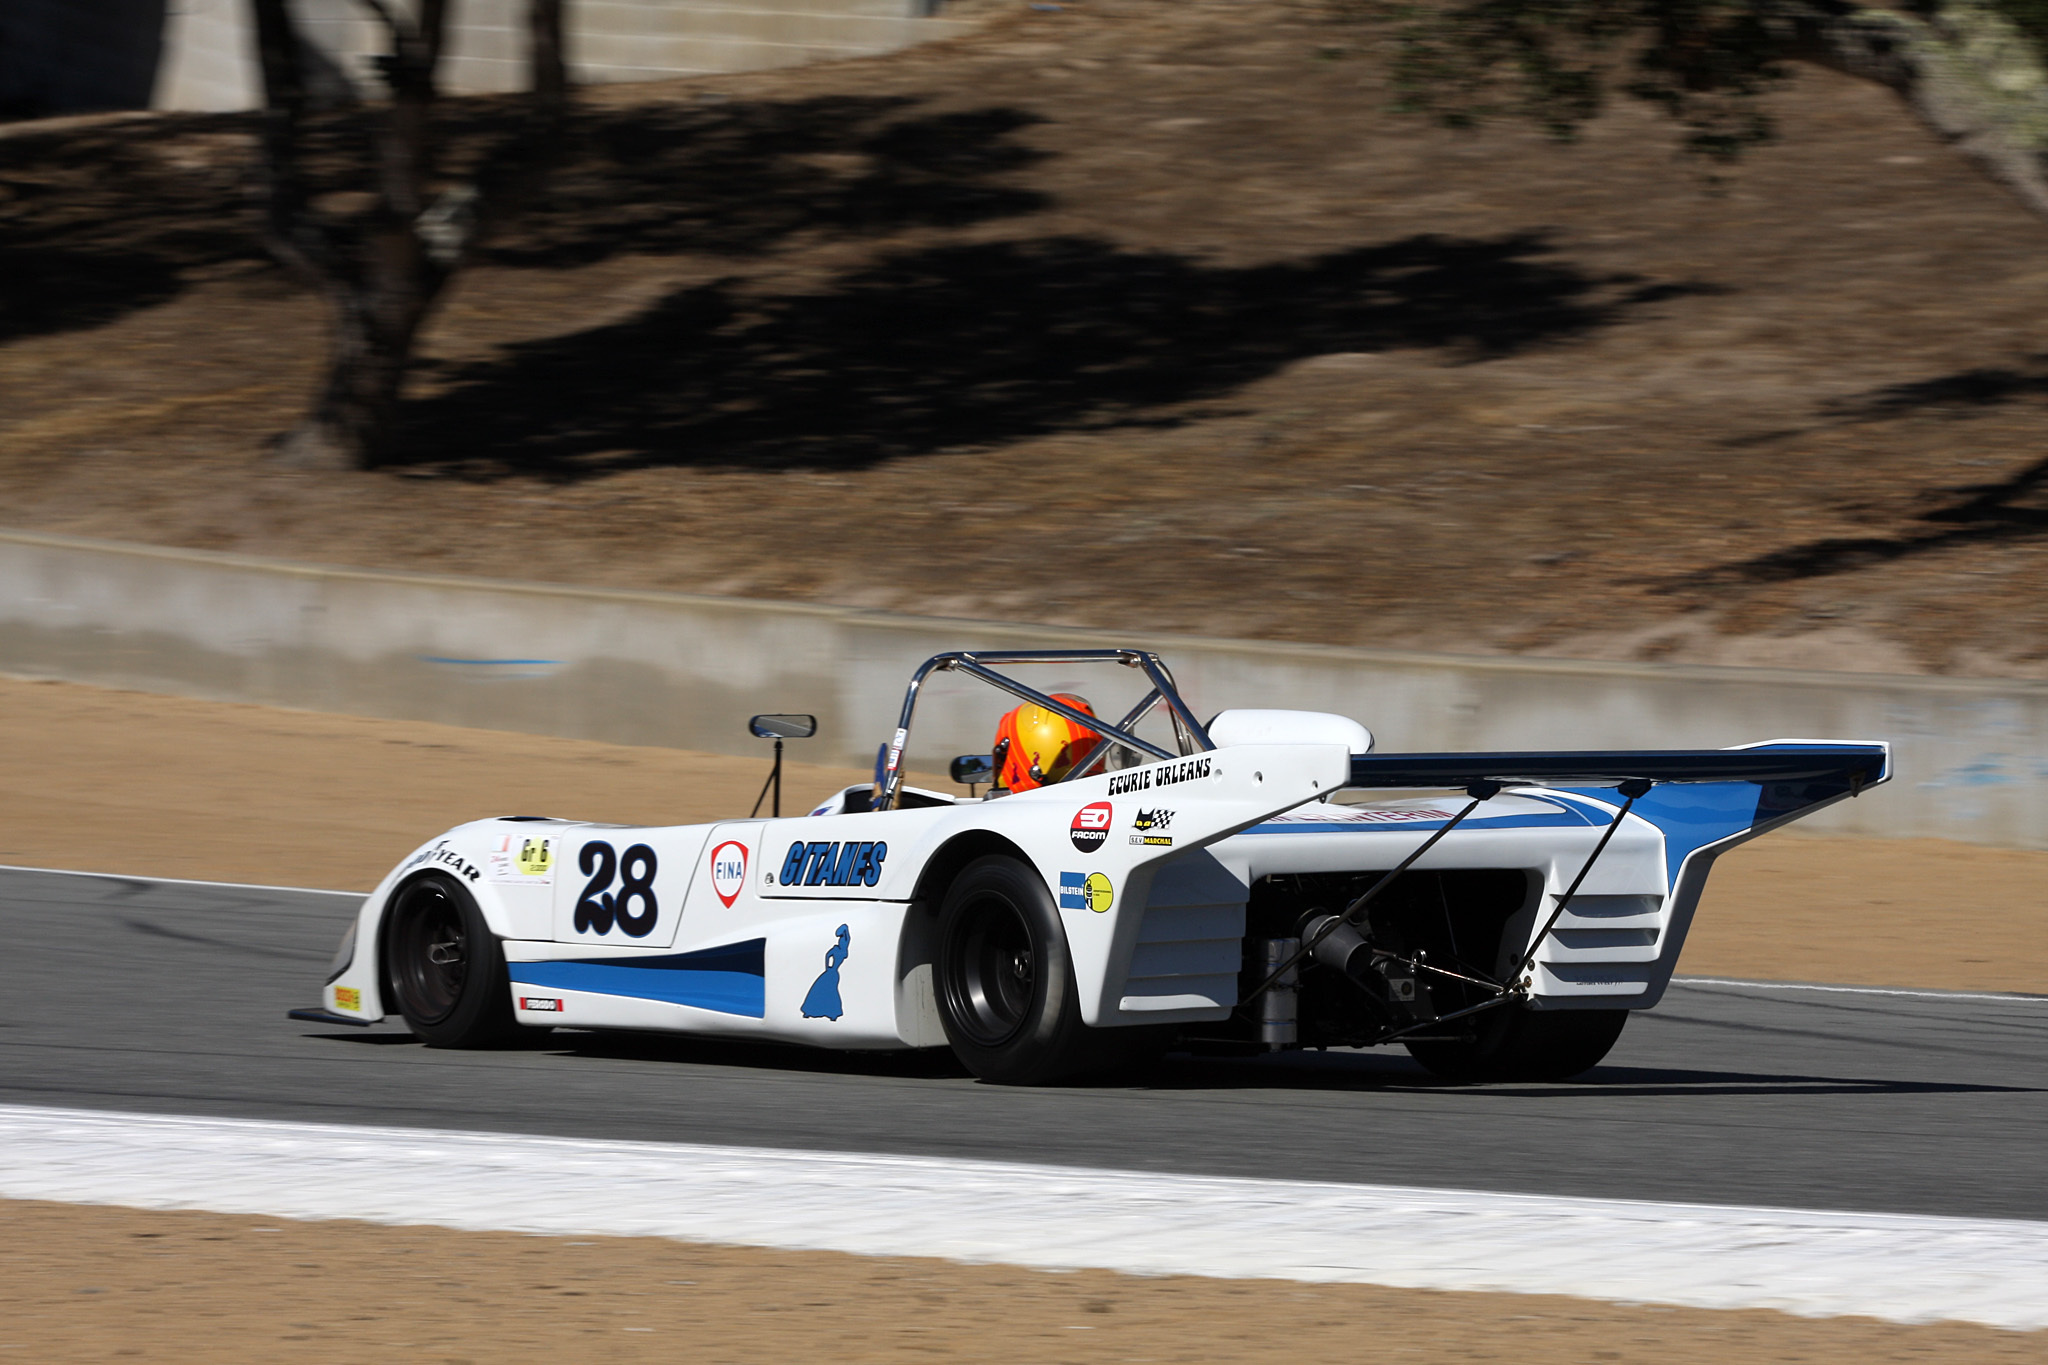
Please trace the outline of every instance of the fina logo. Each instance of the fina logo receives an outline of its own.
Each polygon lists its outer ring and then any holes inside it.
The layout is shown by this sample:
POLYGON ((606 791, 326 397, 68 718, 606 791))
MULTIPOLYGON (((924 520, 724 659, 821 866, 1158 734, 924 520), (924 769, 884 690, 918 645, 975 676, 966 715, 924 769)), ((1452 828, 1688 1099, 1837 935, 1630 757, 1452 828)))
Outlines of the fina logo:
POLYGON ((745 845, 735 841, 728 841, 717 846, 711 853, 711 878, 715 893, 726 908, 731 908, 745 884, 748 851, 745 845))

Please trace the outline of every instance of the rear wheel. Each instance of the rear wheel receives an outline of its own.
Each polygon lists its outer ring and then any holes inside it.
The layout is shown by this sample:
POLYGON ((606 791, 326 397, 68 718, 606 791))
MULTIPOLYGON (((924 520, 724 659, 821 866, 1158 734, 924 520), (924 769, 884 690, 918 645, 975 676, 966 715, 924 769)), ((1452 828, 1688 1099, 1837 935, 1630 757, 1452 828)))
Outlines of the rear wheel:
POLYGON ((1404 1045, 1413 1057, 1433 1073, 1454 1081, 1559 1081, 1578 1076, 1601 1062, 1619 1038, 1629 1016, 1626 1010, 1561 1010, 1539 1011, 1511 1006, 1477 1017, 1478 1033, 1469 1041, 1415 1041, 1404 1045))
POLYGON ((937 1005, 948 1042, 962 1063, 985 1081, 1023 1085, 1052 1083, 1135 1063, 1143 1054, 1161 1051, 1169 1038, 1154 1029, 1090 1029, 1081 1021, 1071 957, 1063 926, 1044 880, 1029 866, 1009 856, 991 855, 969 864, 953 881, 941 905, 938 924, 937 1005))
POLYGON ((411 1031, 429 1046, 456 1048, 484 1047, 503 1042, 518 1032, 509 997, 507 966, 498 939, 490 930, 472 896, 453 879, 438 873, 422 876, 403 887, 391 905, 386 940, 387 968, 399 1011, 411 1031))

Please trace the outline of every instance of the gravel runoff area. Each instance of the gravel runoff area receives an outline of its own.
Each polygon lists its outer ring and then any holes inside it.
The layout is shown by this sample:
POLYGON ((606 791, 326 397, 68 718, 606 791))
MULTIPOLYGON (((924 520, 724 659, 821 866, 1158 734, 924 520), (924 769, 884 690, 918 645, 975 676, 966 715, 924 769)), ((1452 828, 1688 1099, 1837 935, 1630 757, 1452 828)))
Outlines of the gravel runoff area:
POLYGON ((901 1361, 1180 1362, 1419 1361, 1498 1361, 1529 1365, 1723 1365, 1728 1361, 1863 1365, 1885 1362, 2040 1362, 2048 1359, 2048 1333, 2011 1333, 1957 1323, 1905 1326, 1864 1318, 1803 1318, 1766 1310, 1725 1311, 1615 1304, 1561 1296, 1438 1292, 1349 1285, 1047 1272, 921 1259, 710 1246, 652 1238, 577 1238, 0 1200, 0 1358, 98 1365, 117 1358, 244 1365, 301 1357, 358 1358, 392 1355, 443 1365, 507 1358, 615 1362, 901 1361))
MULTIPOLYGON (((1207 1177, 941 1159, 105 1113, 0 1106, 0 1190, 14 1196, 298 1218, 578 1236, 649 1236, 765 1247, 1172 1276, 1542 1293, 1726 1310, 1770 1306, 1808 1317, 1862 1316, 1896 1323, 1959 1320, 2025 1334, 1992 1341, 2048 1347, 2048 1307, 2036 1292, 2048 1270, 2048 1223, 1841 1213, 1207 1177)), ((646 1330, 666 1305, 701 1302, 706 1294, 613 1292, 606 1307, 617 1331, 646 1330)), ((463 1279, 434 1289, 472 1303, 473 1267, 430 1271, 463 1279)))
MULTIPOLYGON (((9 525, 350 563, 875 605, 935 613, 1431 649, 2041 676, 2048 673, 2041 426, 2047 397, 2048 232, 1873 87, 1805 71, 1769 100, 1783 138, 1714 181, 1675 154, 1672 129, 1626 101, 1568 146, 1512 124, 1456 135, 1391 109, 1386 35, 1317 0, 991 0, 971 36, 871 61, 587 91, 568 168, 463 277, 427 330, 394 463, 371 475, 281 470, 267 453, 316 388, 324 305, 269 266, 255 241, 248 118, 186 115, 12 126, 0 140, 0 471, 9 525)), ((342 209, 356 141, 336 129, 316 187, 342 209)), ((458 155, 490 117, 489 101, 450 101, 448 139, 458 155)))
MULTIPOLYGON (((766 750, 756 759, 183 699, 58 682, 0 679, 0 745, 9 756, 9 781, 0 785, 0 864, 366 891, 420 842, 465 819, 517 811, 625 823, 687 823, 737 817, 752 808, 768 766, 766 750)), ((1997 849, 1932 840, 1880 841, 1777 834, 1727 854, 1714 871, 1682 960, 1683 974, 1981 991, 2048 992, 2048 941, 2038 931, 2039 888, 2048 877, 2048 852, 1997 849)), ((785 773, 786 810, 870 776, 864 772, 790 762, 785 773)), ((949 790, 945 777, 926 774, 912 780, 949 790)))

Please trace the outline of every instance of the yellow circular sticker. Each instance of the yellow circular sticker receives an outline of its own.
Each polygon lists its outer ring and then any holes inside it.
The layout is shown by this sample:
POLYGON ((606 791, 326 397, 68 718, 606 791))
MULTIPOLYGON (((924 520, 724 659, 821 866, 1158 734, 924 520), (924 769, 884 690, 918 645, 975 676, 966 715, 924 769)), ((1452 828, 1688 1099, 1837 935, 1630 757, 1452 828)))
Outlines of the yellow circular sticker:
POLYGON ((1111 882, 1107 876, 1100 872, 1093 872, 1087 876, 1084 886, 1084 895, 1087 907, 1091 912, 1102 913, 1108 911, 1113 903, 1113 894, 1111 882))

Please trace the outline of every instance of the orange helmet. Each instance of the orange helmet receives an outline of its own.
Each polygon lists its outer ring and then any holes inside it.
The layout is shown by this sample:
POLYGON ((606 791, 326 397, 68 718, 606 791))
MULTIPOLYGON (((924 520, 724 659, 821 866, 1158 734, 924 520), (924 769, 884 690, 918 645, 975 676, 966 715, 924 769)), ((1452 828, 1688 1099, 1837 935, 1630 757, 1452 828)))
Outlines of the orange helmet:
MULTIPOLYGON (((1023 791, 1061 780, 1075 765, 1085 759, 1101 741, 1100 733, 1034 703, 1026 703, 1005 714, 999 723, 995 743, 998 785, 1013 791, 1023 791)), ((1055 699, 1092 717, 1095 713, 1086 699, 1070 694, 1052 694, 1055 699)))

